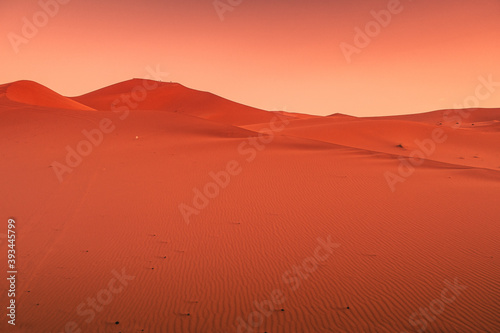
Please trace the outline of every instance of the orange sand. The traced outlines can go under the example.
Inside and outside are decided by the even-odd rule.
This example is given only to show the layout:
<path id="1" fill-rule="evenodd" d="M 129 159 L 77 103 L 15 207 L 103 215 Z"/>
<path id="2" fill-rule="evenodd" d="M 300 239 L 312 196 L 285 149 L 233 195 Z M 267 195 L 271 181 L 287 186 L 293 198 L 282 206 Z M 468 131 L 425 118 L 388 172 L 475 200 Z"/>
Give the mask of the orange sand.
<path id="1" fill-rule="evenodd" d="M 146 83 L 136 79 L 70 99 L 37 84 L 25 81 L 0 86 L 1 176 L 0 192 L 3 227 L 9 217 L 16 218 L 18 262 L 17 326 L 14 331 L 2 316 L 0 332 L 252 332 L 248 327 L 249 314 L 258 310 L 254 332 L 419 332 L 499 332 L 500 276 L 499 238 L 500 194 L 500 109 L 476 110 L 457 127 L 443 120 L 443 111 L 419 115 L 369 118 L 343 116 L 316 117 L 283 113 L 277 124 L 285 129 L 259 136 L 258 132 L 275 121 L 278 113 L 255 109 L 173 83 L 161 83 L 126 112 L 119 98 Z M 214 181 L 211 175 L 226 170 L 230 161 L 237 163 L 239 173 L 231 176 L 227 185 L 186 223 L 178 205 L 193 206 L 195 191 Z M 386 180 L 386 174 L 400 175 L 401 164 L 419 148 L 414 140 L 429 140 L 437 128 L 447 137 L 392 191 Z M 68 146 L 74 150 L 85 139 L 83 129 L 95 134 L 98 143 L 59 183 L 54 162 L 65 164 Z M 96 311 L 87 305 L 88 298 L 104 297 L 110 285 L 119 286 L 114 274 L 124 272 L 133 277 Z M 329 251 L 315 251 L 327 238 L 341 245 Z M 456 281 L 465 288 L 452 293 L 446 283 Z M 105 118 L 110 120 L 101 138 L 96 134 Z M 2 257 L 6 256 L 6 239 L 0 239 Z M 0 303 L 5 312 L 6 293 L 0 294 Z M 432 305 L 440 311 L 420 314 Z M 440 302 L 443 294 L 454 299 L 448 303 Z M 2 278 L 2 291 L 8 285 Z"/>

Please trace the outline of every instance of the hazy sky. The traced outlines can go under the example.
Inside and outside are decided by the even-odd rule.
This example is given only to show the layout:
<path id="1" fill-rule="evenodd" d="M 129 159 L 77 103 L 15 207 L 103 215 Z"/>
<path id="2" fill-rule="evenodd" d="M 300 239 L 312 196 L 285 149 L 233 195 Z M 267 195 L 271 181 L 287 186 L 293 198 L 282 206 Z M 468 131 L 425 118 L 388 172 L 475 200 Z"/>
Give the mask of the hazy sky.
<path id="1" fill-rule="evenodd" d="M 146 68 L 158 66 L 170 75 L 164 80 L 179 82 L 191 88 L 208 91 L 238 102 L 269 110 L 284 109 L 291 111 L 326 115 L 337 112 L 361 116 L 412 113 L 454 107 L 475 92 L 479 75 L 500 82 L 500 0 L 386 0 L 382 1 L 310 0 L 221 0 L 220 4 L 234 3 L 230 10 L 217 12 L 213 0 L 147 0 L 143 1 L 63 0 L 53 17 L 42 13 L 39 0 L 0 1 L 0 83 L 26 79 L 34 80 L 66 96 L 75 96 L 127 79 L 147 76 Z M 494 95 L 480 102 L 482 107 L 500 107 L 500 85 Z M 383 16 L 385 26 L 373 23 L 372 11 L 377 11 L 393 9 L 390 18 Z M 360 39 L 355 44 L 356 26 L 363 31 L 368 23 L 370 41 Z M 357 44 L 357 52 L 351 54 L 349 62 L 340 47 L 341 43 L 352 51 Z M 36 32 L 24 27 L 34 22 L 40 26 Z M 53 4 L 56 0 L 42 0 L 41 3 Z"/>

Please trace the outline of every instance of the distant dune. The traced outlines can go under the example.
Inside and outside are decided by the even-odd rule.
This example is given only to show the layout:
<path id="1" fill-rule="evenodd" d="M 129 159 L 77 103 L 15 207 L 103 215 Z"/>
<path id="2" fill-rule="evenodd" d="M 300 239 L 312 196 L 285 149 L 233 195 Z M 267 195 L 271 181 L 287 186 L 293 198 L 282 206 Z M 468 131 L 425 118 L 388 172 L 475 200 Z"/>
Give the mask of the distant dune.
<path id="1" fill-rule="evenodd" d="M 446 140 L 441 143 L 427 146 L 433 153 L 425 155 L 425 159 L 465 166 L 487 168 L 497 170 L 500 165 L 500 146 L 498 121 L 481 122 L 480 119 L 490 119 L 496 116 L 500 120 L 500 113 L 498 109 L 492 109 L 491 115 L 485 114 L 487 110 L 481 110 L 482 115 L 475 115 L 476 110 L 469 111 L 474 123 L 468 120 L 461 123 L 459 127 L 454 123 L 447 122 L 411 121 L 409 116 L 402 116 L 371 118 L 329 117 L 299 120 L 292 120 L 282 134 L 298 137 L 317 140 L 375 152 L 380 152 L 408 157 L 414 152 L 420 150 L 419 141 L 423 146 L 432 136 L 432 132 L 437 129 L 442 130 Z M 259 128 L 260 124 L 244 126 L 251 129 Z"/>
<path id="2" fill-rule="evenodd" d="M 1 176 L 0 197 L 3 216 L 16 218 L 18 246 L 18 320 L 15 331 L 1 320 L 0 332 L 239 332 L 341 332 L 345 333 L 456 332 L 500 332 L 498 316 L 500 263 L 499 219 L 500 175 L 500 109 L 450 110 L 445 122 L 445 110 L 416 115 L 362 118 L 339 114 L 324 117 L 260 110 L 173 83 L 133 79 L 77 97 L 66 98 L 34 82 L 22 81 L 0 86 Z M 8 304 L 6 293 L 0 294 L 0 304 Z M 7 281 L 2 279 L 0 289 L 8 289 Z"/>
<path id="3" fill-rule="evenodd" d="M 8 84 L 0 85 L 0 98 L 11 102 L 15 102 L 27 105 L 74 110 L 84 110 L 88 111 L 94 109 L 65 97 L 55 92 L 44 86 L 32 81 L 19 81 Z"/>
<path id="4" fill-rule="evenodd" d="M 458 119 L 470 124 L 488 122 L 498 120 L 500 117 L 500 108 L 492 109 L 476 108 L 478 109 L 465 109 L 463 113 L 456 112 L 456 110 L 440 110 L 417 114 L 412 114 L 395 116 L 377 117 L 372 117 L 369 119 L 377 119 L 381 118 L 388 119 L 393 119 L 428 123 L 431 124 L 444 124 L 455 125 Z"/>
<path id="5" fill-rule="evenodd" d="M 213 121 L 235 125 L 240 125 L 264 122 L 268 122 L 273 118 L 272 114 L 266 111 L 239 104 L 210 93 L 194 90 L 177 83 L 160 82 L 140 79 L 134 79 L 120 83 L 80 96 L 72 98 L 73 100 L 100 110 L 108 110 L 125 106 L 137 110 L 156 110 L 177 112 Z M 147 87 L 156 87 L 148 91 Z"/>

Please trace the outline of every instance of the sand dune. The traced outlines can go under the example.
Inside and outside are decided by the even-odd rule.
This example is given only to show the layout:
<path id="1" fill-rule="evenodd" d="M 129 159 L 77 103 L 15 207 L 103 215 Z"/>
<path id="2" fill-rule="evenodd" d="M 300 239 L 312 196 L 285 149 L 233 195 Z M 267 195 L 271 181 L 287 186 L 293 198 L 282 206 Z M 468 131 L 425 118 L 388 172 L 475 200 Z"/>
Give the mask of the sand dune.
<path id="1" fill-rule="evenodd" d="M 291 121 L 283 133 L 287 135 L 317 140 L 376 152 L 380 152 L 409 157 L 414 153 L 428 160 L 473 167 L 496 169 L 500 166 L 500 132 L 491 129 L 497 122 L 476 123 L 477 126 L 463 124 L 459 127 L 455 127 L 424 122 L 416 122 L 385 117 L 378 119 L 351 118 L 347 119 L 326 117 L 320 118 Z M 433 137 L 433 131 L 439 131 L 441 140 L 435 141 Z M 257 128 L 261 125 L 244 126 L 249 129 Z"/>
<path id="2" fill-rule="evenodd" d="M 297 113 L 292 112 L 280 111 L 273 111 L 276 113 L 283 116 L 288 117 L 292 119 L 294 118 L 298 119 L 313 118 L 318 118 L 322 116 L 319 116 L 307 114 Z"/>
<path id="3" fill-rule="evenodd" d="M 94 109 L 65 97 L 55 92 L 44 86 L 32 81 L 18 81 L 13 83 L 0 85 L 0 103 L 6 105 L 12 105 L 12 102 L 35 106 L 39 106 L 64 109 L 81 110 L 85 110 L 89 111 Z"/>
<path id="4" fill-rule="evenodd" d="M 407 119 L 369 119 L 345 117 L 287 117 L 276 120 L 276 113 L 253 109 L 172 83 L 163 83 L 127 114 L 111 111 L 112 102 L 141 82 L 129 81 L 73 99 L 100 111 L 87 111 L 63 106 L 49 107 L 42 101 L 36 106 L 0 104 L 1 199 L 3 216 L 13 216 L 18 224 L 19 282 L 17 331 L 0 321 L 0 332 L 158 332 L 419 332 L 499 332 L 498 314 L 500 262 L 498 255 L 500 174 L 498 132 L 448 126 Z M 388 171 L 398 174 L 401 163 L 398 157 L 407 155 L 416 147 L 414 139 L 427 139 L 437 127 L 450 137 L 436 146 L 436 152 L 391 192 L 384 175 Z M 183 203 L 194 207 L 195 189 L 202 190 L 233 161 L 237 162 L 240 169 L 187 223 L 178 206 Z M 66 163 L 68 149 L 83 148 L 81 142 L 91 140 L 83 133 L 94 133 L 92 149 L 59 183 L 53 162 Z M 274 119 L 282 130 L 261 135 Z M 104 118 L 109 120 L 107 133 L 97 134 Z M 500 120 L 484 111 L 483 122 Z M 96 309 L 90 305 L 88 299 L 104 300 Z M 254 328 L 249 323 L 252 313 L 257 313 Z M 8 299 L 2 292 L 0 302 L 5 305 Z M 115 277 L 126 275 L 121 285 Z M 4 278 L 0 288 L 8 287 Z"/>
<path id="5" fill-rule="evenodd" d="M 500 109 L 490 109 L 478 108 L 476 109 L 450 110 L 440 110 L 417 114 L 402 115 L 394 116 L 377 117 L 367 118 L 368 119 L 378 119 L 399 120 L 421 122 L 436 125 L 455 126 L 460 124 L 460 127 L 470 125 L 477 123 L 482 123 L 496 121 L 500 118 Z"/>
<path id="6" fill-rule="evenodd" d="M 138 110 L 158 110 L 182 113 L 222 123 L 238 125 L 268 122 L 274 117 L 272 113 L 233 102 L 210 93 L 194 90 L 177 83 L 161 82 L 138 79 L 134 79 L 106 87 L 84 95 L 72 98 L 76 101 L 100 110 L 111 110 L 125 107 Z"/>

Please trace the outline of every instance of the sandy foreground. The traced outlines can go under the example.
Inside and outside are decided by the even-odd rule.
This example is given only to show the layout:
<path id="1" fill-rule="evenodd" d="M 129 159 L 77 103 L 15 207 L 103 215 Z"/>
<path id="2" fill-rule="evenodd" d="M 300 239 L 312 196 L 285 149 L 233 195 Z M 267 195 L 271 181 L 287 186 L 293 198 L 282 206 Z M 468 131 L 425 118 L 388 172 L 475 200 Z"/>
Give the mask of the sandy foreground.
<path id="1" fill-rule="evenodd" d="M 16 220 L 17 285 L 16 290 L 16 326 L 7 324 L 8 292 L 0 293 L 2 312 L 0 332 L 340 332 L 457 332 L 462 333 L 500 332 L 500 199 L 500 109 L 446 110 L 417 115 L 360 119 L 338 114 L 322 117 L 262 111 L 176 84 L 134 79 L 75 98 L 67 98 L 33 82 L 23 81 L 0 86 L 0 206 L 1 210 L 0 249 L 3 274 L 7 276 L 7 219 Z M 1 278 L 1 290 L 9 290 L 8 280 Z"/>

